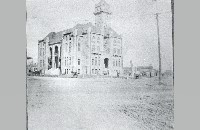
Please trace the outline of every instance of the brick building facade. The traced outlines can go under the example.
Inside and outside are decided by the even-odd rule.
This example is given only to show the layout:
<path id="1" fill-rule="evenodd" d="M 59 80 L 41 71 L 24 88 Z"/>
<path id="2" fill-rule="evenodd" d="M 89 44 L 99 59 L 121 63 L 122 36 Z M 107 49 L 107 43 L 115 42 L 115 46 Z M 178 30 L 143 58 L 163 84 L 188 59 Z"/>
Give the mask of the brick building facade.
<path id="1" fill-rule="evenodd" d="M 51 75 L 69 75 L 73 72 L 77 72 L 80 75 L 105 75 L 116 76 L 117 73 L 122 74 L 123 72 L 122 67 L 123 69 L 122 37 L 118 34 L 110 27 L 109 22 L 110 17 L 112 14 L 110 10 L 110 6 L 104 1 L 106 0 L 102 0 L 97 4 L 95 6 L 95 13 L 94 11 L 95 19 L 95 26 L 91 23 L 83 24 L 77 24 L 75 27 L 62 31 L 56 33 L 54 32 L 49 33 L 43 40 L 38 40 L 38 70 L 41 70 L 42 74 Z"/>

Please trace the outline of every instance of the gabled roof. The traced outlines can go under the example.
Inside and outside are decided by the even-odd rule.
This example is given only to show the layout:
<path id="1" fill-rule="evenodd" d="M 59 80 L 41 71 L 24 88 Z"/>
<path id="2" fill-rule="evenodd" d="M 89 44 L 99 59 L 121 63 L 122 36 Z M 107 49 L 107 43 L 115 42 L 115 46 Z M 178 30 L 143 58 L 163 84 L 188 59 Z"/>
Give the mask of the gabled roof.
<path id="1" fill-rule="evenodd" d="M 94 33 L 100 33 L 100 29 L 96 28 L 90 21 L 89 23 L 83 24 L 78 24 L 72 29 L 77 29 L 78 30 L 77 35 L 82 35 L 83 32 L 87 32 L 85 31 L 90 27 L 91 27 L 91 31 Z"/>
<path id="2" fill-rule="evenodd" d="M 117 37 L 121 38 L 121 35 L 120 35 L 114 30 L 110 27 L 106 29 L 105 30 L 105 35 L 109 35 L 113 37 Z"/>
<path id="3" fill-rule="evenodd" d="M 100 6 L 104 5 L 109 6 L 109 5 L 105 0 L 101 0 L 100 2 L 95 5 L 96 6 Z"/>
<path id="4" fill-rule="evenodd" d="M 49 42 L 52 43 L 57 43 L 61 41 L 62 39 L 62 35 L 63 31 L 59 32 L 56 33 L 54 32 L 49 33 L 45 38 L 49 37 Z"/>
<path id="5" fill-rule="evenodd" d="M 72 28 L 62 31 L 55 33 L 57 32 L 52 32 L 47 35 L 44 39 L 47 39 L 45 38 L 49 37 L 49 40 L 50 44 L 62 42 L 61 41 L 63 37 L 63 34 L 72 33 L 74 33 L 75 29 L 77 29 L 77 35 L 82 35 L 82 34 L 87 32 L 88 28 L 91 27 L 91 32 L 94 33 L 101 33 L 101 30 L 95 26 L 90 22 L 89 23 L 83 24 L 78 24 Z M 108 35 L 114 37 L 122 37 L 119 34 L 110 27 L 104 30 L 105 35 Z"/>

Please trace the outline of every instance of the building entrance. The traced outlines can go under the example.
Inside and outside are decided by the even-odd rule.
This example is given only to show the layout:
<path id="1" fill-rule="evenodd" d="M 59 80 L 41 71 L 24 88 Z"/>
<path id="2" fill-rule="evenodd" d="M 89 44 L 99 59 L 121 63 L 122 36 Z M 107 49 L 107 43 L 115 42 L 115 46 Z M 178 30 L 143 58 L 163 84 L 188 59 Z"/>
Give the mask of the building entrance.
<path id="1" fill-rule="evenodd" d="M 105 68 L 108 68 L 109 59 L 107 58 L 105 58 L 104 61 Z"/>

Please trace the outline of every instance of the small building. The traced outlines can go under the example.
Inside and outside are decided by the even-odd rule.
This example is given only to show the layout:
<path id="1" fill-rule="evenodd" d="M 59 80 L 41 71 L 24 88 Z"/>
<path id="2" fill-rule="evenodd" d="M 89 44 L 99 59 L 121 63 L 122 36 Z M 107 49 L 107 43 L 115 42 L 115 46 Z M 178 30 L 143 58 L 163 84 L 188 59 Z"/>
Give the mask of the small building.
<path id="1" fill-rule="evenodd" d="M 132 74 L 132 68 L 130 67 L 123 67 L 123 75 L 126 76 L 131 76 Z"/>
<path id="2" fill-rule="evenodd" d="M 137 71 L 142 75 L 140 76 L 149 77 L 153 77 L 158 75 L 158 71 L 154 69 L 153 70 L 153 66 L 138 66 L 137 68 L 136 66 L 136 71 Z"/>
<path id="3" fill-rule="evenodd" d="M 173 75 L 173 71 L 171 70 L 166 70 L 163 74 L 163 76 L 172 76 Z"/>
<path id="4" fill-rule="evenodd" d="M 38 69 L 37 63 L 35 63 L 33 62 L 33 58 L 31 57 L 27 57 L 27 62 L 26 66 L 27 70 L 27 75 L 33 75 L 34 73 L 34 72 L 38 71 L 37 67 Z"/>

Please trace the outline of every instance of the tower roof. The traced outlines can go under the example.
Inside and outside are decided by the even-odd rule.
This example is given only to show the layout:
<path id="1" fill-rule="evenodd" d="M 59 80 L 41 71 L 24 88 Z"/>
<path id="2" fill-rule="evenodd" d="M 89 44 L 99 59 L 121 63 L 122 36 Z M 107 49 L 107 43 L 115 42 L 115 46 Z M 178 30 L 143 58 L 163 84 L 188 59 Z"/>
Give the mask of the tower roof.
<path id="1" fill-rule="evenodd" d="M 104 0 L 99 0 L 101 1 L 97 4 L 96 5 L 96 6 L 100 6 L 104 5 L 109 6 L 109 4 Z"/>
<path id="2" fill-rule="evenodd" d="M 103 12 L 105 13 L 112 14 L 111 9 L 110 11 L 110 6 L 105 0 L 101 0 L 98 4 L 95 4 L 95 12 L 94 13 L 95 15 L 100 14 Z"/>

